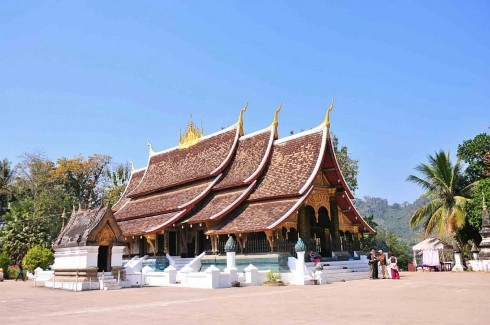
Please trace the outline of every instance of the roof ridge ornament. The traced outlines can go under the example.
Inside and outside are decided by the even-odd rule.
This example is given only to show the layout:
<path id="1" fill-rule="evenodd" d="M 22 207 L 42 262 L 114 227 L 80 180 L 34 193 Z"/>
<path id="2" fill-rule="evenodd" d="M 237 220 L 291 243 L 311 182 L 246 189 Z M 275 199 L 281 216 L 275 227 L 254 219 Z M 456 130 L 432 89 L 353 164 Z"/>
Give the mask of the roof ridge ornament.
<path id="1" fill-rule="evenodd" d="M 203 128 L 198 129 L 194 124 L 192 118 L 192 113 L 191 115 L 186 132 L 182 135 L 179 136 L 179 143 L 178 148 L 180 149 L 187 148 L 199 142 L 199 141 L 203 135 Z"/>
<path id="2" fill-rule="evenodd" d="M 328 130 L 330 127 L 330 112 L 332 111 L 334 104 L 334 98 L 332 98 L 331 104 L 327 110 L 324 122 L 322 124 L 327 127 Z"/>
<path id="3" fill-rule="evenodd" d="M 243 113 L 247 110 L 249 102 L 248 99 L 244 107 L 240 110 L 239 117 L 237 123 L 239 127 L 239 136 L 243 136 L 244 135 L 243 124 Z"/>
<path id="4" fill-rule="evenodd" d="M 132 174 L 135 170 L 133 161 L 130 159 L 129 158 L 129 163 L 131 167 L 131 172 Z"/>
<path id="5" fill-rule="evenodd" d="M 276 140 L 278 137 L 278 115 L 282 107 L 282 100 L 279 105 L 274 114 L 274 119 L 271 125 L 272 126 L 274 126 L 274 136 Z"/>
<path id="6" fill-rule="evenodd" d="M 154 154 L 154 151 L 150 142 L 149 141 L 148 139 L 147 141 L 147 145 L 149 149 L 149 154 L 152 155 Z"/>

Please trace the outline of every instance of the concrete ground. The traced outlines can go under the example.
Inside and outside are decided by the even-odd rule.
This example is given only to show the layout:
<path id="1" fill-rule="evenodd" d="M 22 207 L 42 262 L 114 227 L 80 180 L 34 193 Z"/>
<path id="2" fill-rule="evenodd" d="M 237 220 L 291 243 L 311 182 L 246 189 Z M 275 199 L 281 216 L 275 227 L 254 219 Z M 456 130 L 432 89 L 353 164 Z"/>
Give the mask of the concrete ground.
<path id="1" fill-rule="evenodd" d="M 400 280 L 361 280 L 317 286 L 247 287 L 224 289 L 195 289 L 160 287 L 151 287 L 106 291 L 69 292 L 33 286 L 33 281 L 20 282 L 8 281 L 0 282 L 0 324 L 9 324 L 187 324 L 396 324 L 485 324 L 490 322 L 489 298 L 490 294 L 490 273 L 419 272 L 415 273 L 404 272 Z"/>

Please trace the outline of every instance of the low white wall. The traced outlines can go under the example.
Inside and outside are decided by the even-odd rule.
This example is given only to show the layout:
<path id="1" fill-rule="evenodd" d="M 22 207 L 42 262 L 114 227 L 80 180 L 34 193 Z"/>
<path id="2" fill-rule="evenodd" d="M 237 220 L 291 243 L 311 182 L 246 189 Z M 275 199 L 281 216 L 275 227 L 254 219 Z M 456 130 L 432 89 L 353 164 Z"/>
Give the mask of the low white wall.
<path id="1" fill-rule="evenodd" d="M 98 255 L 98 246 L 86 246 L 82 247 L 76 247 L 62 248 L 56 249 L 55 254 L 55 261 L 53 265 L 52 264 L 52 269 L 69 269 L 80 268 L 97 267 Z"/>
<path id="2" fill-rule="evenodd" d="M 472 271 L 479 272 L 490 272 L 490 261 L 488 260 L 469 260 L 468 263 L 471 268 Z"/>
<path id="3" fill-rule="evenodd" d="M 112 267 L 117 266 L 122 266 L 122 258 L 125 248 L 125 246 L 113 246 L 111 252 L 111 265 Z"/>

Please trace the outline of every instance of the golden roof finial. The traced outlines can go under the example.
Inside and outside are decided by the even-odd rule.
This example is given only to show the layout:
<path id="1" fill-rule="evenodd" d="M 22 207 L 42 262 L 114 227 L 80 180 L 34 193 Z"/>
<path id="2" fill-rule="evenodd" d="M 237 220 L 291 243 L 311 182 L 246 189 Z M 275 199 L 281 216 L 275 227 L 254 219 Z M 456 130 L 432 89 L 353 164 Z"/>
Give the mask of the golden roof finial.
<path id="1" fill-rule="evenodd" d="M 203 127 L 199 130 L 194 124 L 192 118 L 192 112 L 191 115 L 186 132 L 182 135 L 179 136 L 179 143 L 178 148 L 182 149 L 183 148 L 187 148 L 199 142 L 200 139 L 203 135 Z"/>
<path id="2" fill-rule="evenodd" d="M 282 102 L 280 102 L 280 103 L 274 114 L 274 119 L 272 123 L 272 124 L 274 127 L 274 135 L 277 140 L 278 136 L 278 115 L 282 107 Z"/>
<path id="3" fill-rule="evenodd" d="M 325 119 L 323 123 L 323 125 L 327 127 L 329 130 L 330 126 L 330 112 L 332 111 L 334 104 L 334 98 L 332 98 L 331 104 L 327 110 Z"/>
<path id="4" fill-rule="evenodd" d="M 150 142 L 149 141 L 148 139 L 147 141 L 147 145 L 149 149 L 149 154 L 152 155 L 154 154 L 154 151 Z"/>
<path id="5" fill-rule="evenodd" d="M 240 110 L 239 117 L 237 123 L 239 126 L 239 135 L 242 136 L 244 135 L 243 124 L 243 113 L 247 110 L 249 101 L 247 101 L 244 107 Z"/>

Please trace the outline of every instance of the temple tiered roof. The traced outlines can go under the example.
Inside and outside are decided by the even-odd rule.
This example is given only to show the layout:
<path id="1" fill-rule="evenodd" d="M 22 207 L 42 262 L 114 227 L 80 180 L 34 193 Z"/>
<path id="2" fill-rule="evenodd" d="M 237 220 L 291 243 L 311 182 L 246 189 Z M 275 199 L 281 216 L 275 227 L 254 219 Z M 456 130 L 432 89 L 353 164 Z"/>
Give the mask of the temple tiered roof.
<path id="1" fill-rule="evenodd" d="M 209 234 L 223 234 L 265 231 L 280 227 L 281 223 L 299 210 L 315 187 L 314 181 L 318 174 L 323 175 L 337 200 L 341 213 L 364 232 L 374 232 L 364 221 L 352 204 L 353 194 L 348 188 L 337 163 L 329 133 L 329 115 L 332 105 L 328 111 L 324 122 L 316 128 L 277 140 L 277 119 L 280 107 L 276 111 L 271 127 L 243 136 L 242 116 L 246 108 L 241 110 L 239 121 L 231 127 L 205 137 L 192 125 L 192 135 L 189 130 L 183 138 L 187 137 L 189 142 L 159 153 L 150 152 L 148 167 L 133 175 L 123 198 L 116 206 L 115 217 L 125 235 L 136 235 L 153 233 L 169 226 L 183 222 L 188 224 L 205 223 Z"/>

